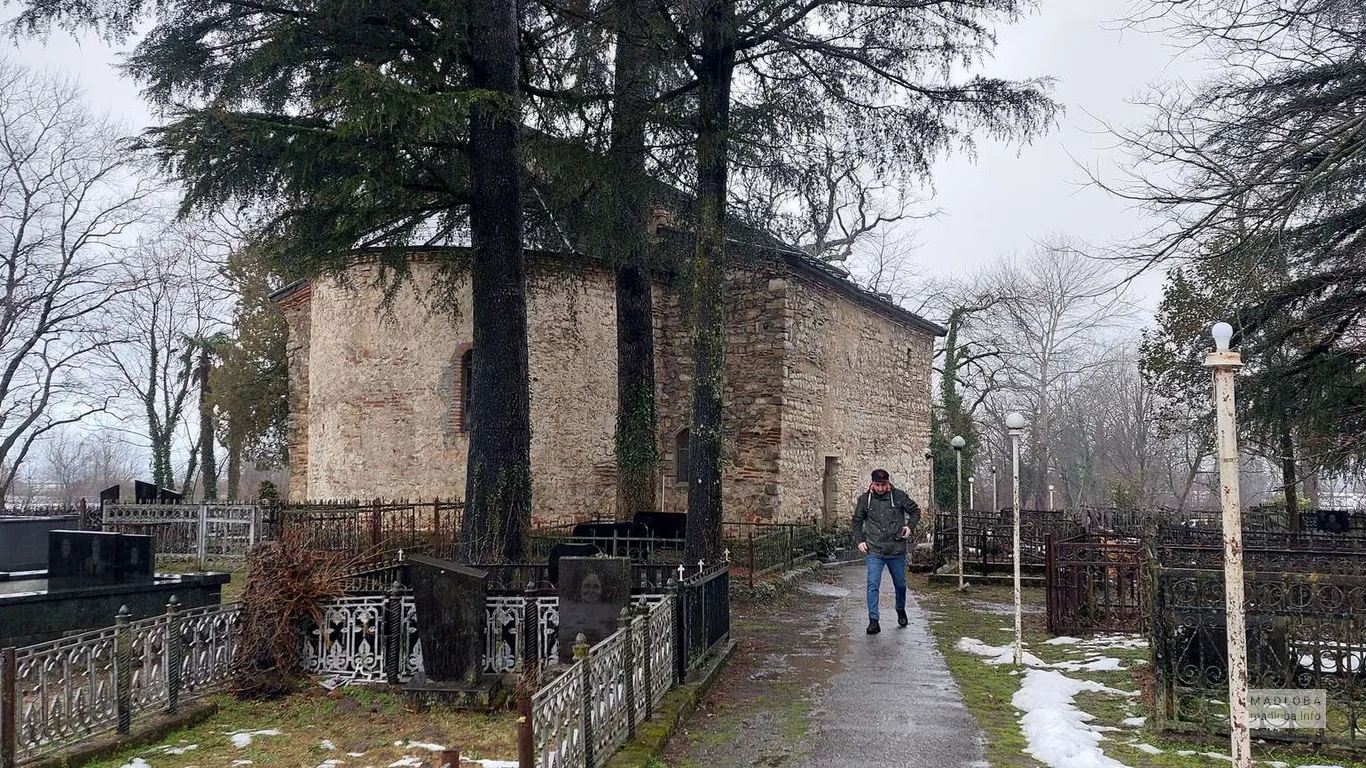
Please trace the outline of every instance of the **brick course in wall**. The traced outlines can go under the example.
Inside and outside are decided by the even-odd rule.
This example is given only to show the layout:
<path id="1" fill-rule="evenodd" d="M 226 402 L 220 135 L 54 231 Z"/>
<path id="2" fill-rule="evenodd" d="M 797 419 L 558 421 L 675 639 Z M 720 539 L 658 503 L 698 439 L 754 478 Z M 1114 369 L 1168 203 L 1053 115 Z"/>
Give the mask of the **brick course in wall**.
<path id="1" fill-rule="evenodd" d="M 833 456 L 836 517 L 844 517 L 873 466 L 885 466 L 917 500 L 926 496 L 932 326 L 833 282 L 837 280 L 779 257 L 738 267 L 728 278 L 723 444 L 724 507 L 727 520 L 793 521 L 815 519 L 828 511 L 824 496 L 826 459 Z M 462 357 L 472 338 L 468 313 L 432 311 L 424 300 L 437 275 L 436 263 L 417 258 L 411 280 L 385 303 L 372 264 L 353 265 L 345 283 L 323 278 L 278 296 L 289 322 L 290 414 L 290 495 L 294 500 L 463 497 L 468 440 L 464 432 Z M 534 516 L 542 524 L 614 516 L 616 503 L 614 446 L 616 377 L 614 280 L 608 270 L 592 261 L 540 255 L 529 258 L 528 312 Z M 691 336 L 673 287 L 657 282 L 654 309 L 661 509 L 683 512 L 687 486 L 678 477 L 677 435 L 690 421 Z M 459 287 L 456 307 L 470 307 L 468 284 Z"/>

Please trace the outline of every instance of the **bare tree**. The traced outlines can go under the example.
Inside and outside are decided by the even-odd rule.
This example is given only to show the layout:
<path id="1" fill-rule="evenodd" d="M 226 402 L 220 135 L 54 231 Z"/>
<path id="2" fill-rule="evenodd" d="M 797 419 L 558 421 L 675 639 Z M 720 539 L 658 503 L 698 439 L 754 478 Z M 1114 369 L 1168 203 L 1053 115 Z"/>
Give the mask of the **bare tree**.
<path id="1" fill-rule="evenodd" d="M 120 329 L 109 317 L 110 304 L 135 286 L 138 276 L 119 271 L 125 230 L 140 218 L 140 207 L 151 188 L 135 171 L 113 125 L 90 114 L 75 84 L 34 73 L 0 58 L 0 468 L 0 502 L 8 494 L 33 447 L 47 433 L 106 409 L 108 400 L 96 386 L 90 363 L 97 353 L 120 341 Z"/>
<path id="2" fill-rule="evenodd" d="M 173 458 L 180 434 L 189 452 L 182 487 L 187 493 L 193 486 L 199 459 L 200 437 L 188 415 L 198 386 L 194 358 L 203 341 L 222 329 L 229 295 L 214 264 L 216 258 L 205 242 L 198 239 L 193 224 L 171 226 L 155 240 L 141 239 L 125 269 L 143 279 L 139 290 L 120 296 L 111 308 L 128 337 L 126 343 L 104 349 L 104 357 L 127 392 L 118 405 L 124 415 L 142 425 L 138 433 L 150 448 L 152 481 L 165 488 L 176 487 Z"/>
<path id="3" fill-rule="evenodd" d="M 1032 467 L 1033 504 L 1040 504 L 1046 497 L 1049 473 L 1053 471 L 1052 453 L 1057 440 L 1054 422 L 1055 410 L 1066 385 L 1106 362 L 1092 352 L 1105 334 L 1123 327 L 1133 311 L 1108 263 L 1087 257 L 1078 245 L 1063 237 L 1039 245 L 1023 262 L 1003 262 L 991 275 L 998 295 L 1010 297 L 994 306 L 992 321 L 1003 342 L 1001 381 L 1009 403 L 1032 414 L 1028 444 Z"/>

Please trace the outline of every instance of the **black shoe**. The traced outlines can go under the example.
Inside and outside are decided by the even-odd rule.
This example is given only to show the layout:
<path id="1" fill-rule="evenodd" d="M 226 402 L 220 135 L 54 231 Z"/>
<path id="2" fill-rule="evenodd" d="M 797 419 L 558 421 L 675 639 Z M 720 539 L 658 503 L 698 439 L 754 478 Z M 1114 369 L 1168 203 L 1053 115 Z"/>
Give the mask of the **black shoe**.
<path id="1" fill-rule="evenodd" d="M 875 619 L 870 619 L 866 632 L 868 634 L 877 634 L 881 632 L 879 621 Z"/>
<path id="2" fill-rule="evenodd" d="M 906 627 L 908 624 L 908 616 L 904 610 L 897 610 L 898 622 L 898 626 L 902 627 Z"/>

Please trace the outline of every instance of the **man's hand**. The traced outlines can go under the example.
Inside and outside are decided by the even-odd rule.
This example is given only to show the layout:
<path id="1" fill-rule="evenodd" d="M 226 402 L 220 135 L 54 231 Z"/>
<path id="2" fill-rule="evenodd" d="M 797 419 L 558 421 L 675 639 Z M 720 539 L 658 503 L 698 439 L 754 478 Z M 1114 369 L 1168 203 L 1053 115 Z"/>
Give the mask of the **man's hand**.
<path id="1" fill-rule="evenodd" d="M 860 542 L 857 547 L 860 553 L 867 554 L 868 550 L 868 546 L 866 542 Z"/>
<path id="2" fill-rule="evenodd" d="M 911 527 L 903 527 L 901 534 L 903 538 L 909 538 L 911 534 Z"/>

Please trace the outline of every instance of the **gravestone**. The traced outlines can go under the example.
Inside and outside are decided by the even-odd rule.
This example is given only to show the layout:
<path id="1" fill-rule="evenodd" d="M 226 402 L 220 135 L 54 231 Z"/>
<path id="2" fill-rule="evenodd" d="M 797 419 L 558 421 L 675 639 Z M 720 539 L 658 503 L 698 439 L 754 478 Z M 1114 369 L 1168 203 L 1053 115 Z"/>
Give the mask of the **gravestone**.
<path id="1" fill-rule="evenodd" d="M 418 636 L 421 647 L 422 667 L 404 690 L 407 697 L 417 705 L 444 704 L 467 708 L 492 708 L 500 676 L 483 674 L 483 655 L 485 647 L 486 611 L 485 571 L 448 561 L 416 554 L 407 557 L 415 607 Z"/>
<path id="2" fill-rule="evenodd" d="M 601 557 L 562 557 L 559 562 L 559 609 L 558 654 L 561 662 L 572 663 L 572 642 L 564 641 L 583 633 L 591 647 L 616 632 L 621 609 L 629 607 L 631 594 L 631 572 L 629 558 Z"/>
<path id="3" fill-rule="evenodd" d="M 548 573 L 548 579 L 551 585 L 558 585 L 559 563 L 563 557 L 591 557 L 601 553 L 598 547 L 592 544 L 559 543 L 552 546 L 547 557 Z"/>
<path id="4" fill-rule="evenodd" d="M 57 530 L 49 533 L 48 579 L 50 588 L 65 588 L 116 583 L 120 580 L 117 565 L 119 534 L 88 531 Z"/>
<path id="5" fill-rule="evenodd" d="M 118 577 L 120 581 L 127 582 L 150 581 L 154 575 L 154 537 L 149 535 L 131 534 L 119 534 L 117 545 L 117 555 Z"/>
<path id="6" fill-rule="evenodd" d="M 686 531 L 686 514 L 680 513 L 658 512 L 637 512 L 634 517 L 634 521 L 647 527 L 650 532 L 655 538 L 672 539 L 683 539 Z"/>

